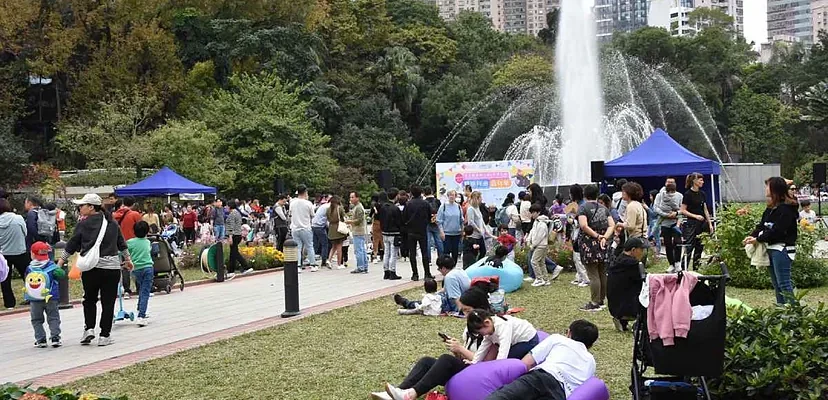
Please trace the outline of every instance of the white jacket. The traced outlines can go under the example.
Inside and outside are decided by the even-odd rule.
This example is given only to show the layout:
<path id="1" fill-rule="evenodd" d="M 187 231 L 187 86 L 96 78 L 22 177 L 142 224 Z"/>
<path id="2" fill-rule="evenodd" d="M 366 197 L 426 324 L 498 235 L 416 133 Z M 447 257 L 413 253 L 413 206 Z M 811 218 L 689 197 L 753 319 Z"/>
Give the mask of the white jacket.
<path id="1" fill-rule="evenodd" d="M 544 247 L 548 247 L 548 239 L 549 219 L 544 215 L 540 215 L 535 221 L 531 230 L 526 240 L 531 248 Z"/>

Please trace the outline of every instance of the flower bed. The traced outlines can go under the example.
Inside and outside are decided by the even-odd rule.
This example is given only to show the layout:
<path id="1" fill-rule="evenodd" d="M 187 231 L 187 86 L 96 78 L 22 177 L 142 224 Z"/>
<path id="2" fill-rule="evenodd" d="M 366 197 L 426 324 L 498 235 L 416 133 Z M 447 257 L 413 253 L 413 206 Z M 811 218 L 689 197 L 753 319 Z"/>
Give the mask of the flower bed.
<path id="1" fill-rule="evenodd" d="M 87 393 L 83 394 L 79 392 L 73 392 L 68 390 L 57 388 L 44 388 L 32 389 L 26 385 L 22 387 L 10 383 L 0 386 L 0 400 L 93 400 L 127 400 L 126 396 L 115 397 L 103 396 Z"/>
<path id="2" fill-rule="evenodd" d="M 284 266 L 284 254 L 272 246 L 266 244 L 261 246 L 244 246 L 240 247 L 240 252 L 245 259 L 250 263 L 250 267 L 256 270 L 263 270 L 282 267 Z M 200 255 L 204 246 L 200 244 L 195 244 L 184 250 L 178 264 L 181 269 L 196 269 L 200 268 Z M 223 253 L 226 264 L 229 260 L 230 249 L 229 245 L 224 245 L 224 249 Z"/>

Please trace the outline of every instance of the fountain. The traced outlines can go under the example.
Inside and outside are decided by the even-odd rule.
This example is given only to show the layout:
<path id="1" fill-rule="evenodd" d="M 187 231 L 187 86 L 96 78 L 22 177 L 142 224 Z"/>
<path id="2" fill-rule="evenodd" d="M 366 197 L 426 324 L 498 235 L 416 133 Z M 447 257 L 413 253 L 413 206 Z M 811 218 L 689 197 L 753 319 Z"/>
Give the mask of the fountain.
<path id="1" fill-rule="evenodd" d="M 421 174 L 419 181 L 423 182 L 433 171 L 434 164 L 470 119 L 483 112 L 496 102 L 507 102 L 505 111 L 482 141 L 471 161 L 533 159 L 535 163 L 536 181 L 544 187 L 590 182 L 590 162 L 596 160 L 611 160 L 638 146 L 657 128 L 662 128 L 691 151 L 722 161 L 713 138 L 722 145 L 727 160 L 731 158 L 711 115 L 699 93 L 690 81 L 680 73 L 668 66 L 652 66 L 610 49 L 599 52 L 595 32 L 595 25 L 591 1 L 577 0 L 563 0 L 555 60 L 557 83 L 551 75 L 549 84 L 518 88 L 506 93 L 495 93 L 482 101 L 460 121 L 441 145 Z"/>

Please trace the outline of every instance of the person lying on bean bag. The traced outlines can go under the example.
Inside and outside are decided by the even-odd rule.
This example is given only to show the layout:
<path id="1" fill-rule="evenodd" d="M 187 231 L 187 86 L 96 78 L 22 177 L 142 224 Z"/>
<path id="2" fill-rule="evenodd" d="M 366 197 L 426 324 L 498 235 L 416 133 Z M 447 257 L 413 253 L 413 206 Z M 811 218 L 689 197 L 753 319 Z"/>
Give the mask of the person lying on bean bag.
<path id="1" fill-rule="evenodd" d="M 595 374 L 596 364 L 593 356 L 588 350 L 598 338 L 598 328 L 590 322 L 583 320 L 578 320 L 571 323 L 567 332 L 566 336 L 555 334 L 549 336 L 530 351 L 522 360 L 530 371 L 511 383 L 506 385 L 488 396 L 485 400 L 564 400 L 571 395 L 573 391 L 590 379 Z"/>

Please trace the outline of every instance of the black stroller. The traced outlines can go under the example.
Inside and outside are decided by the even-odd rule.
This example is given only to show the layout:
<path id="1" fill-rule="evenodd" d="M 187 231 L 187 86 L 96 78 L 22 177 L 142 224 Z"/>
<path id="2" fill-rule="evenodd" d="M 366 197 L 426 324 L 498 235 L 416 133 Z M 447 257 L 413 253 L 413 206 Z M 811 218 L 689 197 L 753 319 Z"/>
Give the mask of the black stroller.
<path id="1" fill-rule="evenodd" d="M 687 338 L 676 338 L 674 346 L 664 346 L 660 338 L 650 342 L 647 321 L 647 308 L 640 307 L 634 330 L 634 351 L 632 363 L 632 380 L 631 389 L 634 400 L 647 399 L 693 400 L 702 399 L 711 400 L 706 378 L 719 377 L 723 373 L 726 331 L 726 318 L 725 289 L 729 274 L 725 264 L 721 262 L 722 275 L 708 276 L 698 276 L 699 280 L 690 295 L 691 306 L 704 305 L 713 305 L 712 315 L 700 320 L 691 322 Z M 657 377 L 644 377 L 649 367 L 653 367 Z M 641 268 L 640 272 L 642 279 L 646 279 L 646 272 Z M 679 279 L 683 278 L 683 272 L 679 272 Z"/>
<path id="2" fill-rule="evenodd" d="M 173 251 L 169 242 L 163 236 L 148 236 L 152 247 L 152 255 L 154 266 L 153 291 L 162 290 L 169 294 L 178 281 L 180 290 L 184 291 L 184 279 L 177 267 L 173 255 Z"/>

